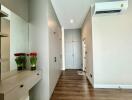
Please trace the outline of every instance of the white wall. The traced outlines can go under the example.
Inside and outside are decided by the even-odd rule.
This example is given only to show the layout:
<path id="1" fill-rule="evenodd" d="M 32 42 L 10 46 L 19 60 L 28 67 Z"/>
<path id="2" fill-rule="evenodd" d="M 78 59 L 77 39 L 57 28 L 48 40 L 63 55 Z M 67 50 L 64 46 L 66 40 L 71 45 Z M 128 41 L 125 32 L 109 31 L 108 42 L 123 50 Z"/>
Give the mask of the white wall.
<path id="1" fill-rule="evenodd" d="M 93 33 L 93 57 L 94 75 L 95 87 L 102 87 L 104 86 L 108 87 L 110 86 L 111 87 L 115 85 L 116 85 L 117 88 L 120 85 L 124 85 L 128 86 L 132 88 L 132 79 L 129 77 L 132 76 L 132 33 L 132 19 L 131 21 L 132 15 L 132 1 L 130 0 L 129 1 L 129 6 L 128 10 L 125 14 L 121 15 L 113 15 L 97 16 L 93 17 L 92 21 Z"/>
<path id="2" fill-rule="evenodd" d="M 49 43 L 48 27 L 47 22 L 48 24 L 48 4 L 47 0 L 30 0 L 29 4 L 29 29 L 30 45 L 30 51 L 36 51 L 38 54 L 38 62 L 37 66 L 41 68 L 42 72 L 42 79 L 38 85 L 34 87 L 32 93 L 31 92 L 32 98 L 31 96 L 30 100 L 49 100 L 49 47 L 48 43 Z"/>
<path id="3" fill-rule="evenodd" d="M 8 17 L 2 18 L 4 19 L 8 21 L 9 21 L 10 26 L 9 27 L 10 30 L 9 31 L 10 35 L 9 36 L 10 42 L 9 40 L 10 44 L 9 42 L 10 46 L 7 48 L 10 48 L 10 69 L 9 67 L 10 71 L 17 69 L 17 64 L 16 66 L 15 58 L 14 54 L 17 53 L 21 52 L 26 53 L 29 51 L 29 46 L 28 48 L 29 40 L 29 36 L 28 29 L 29 31 L 28 26 L 28 22 L 24 20 L 24 19 L 17 15 L 13 12 L 8 9 L 6 9 L 8 8 L 2 5 L 1 9 L 8 14 Z M 5 39 L 4 37 L 3 39 Z"/>
<path id="4" fill-rule="evenodd" d="M 57 82 L 61 73 L 62 63 L 62 37 L 61 26 L 59 22 L 55 12 L 52 5 L 50 0 L 49 0 L 48 5 L 48 27 L 49 31 L 48 29 L 49 33 L 49 78 L 50 92 L 50 96 L 51 96 L 53 92 Z M 53 57 L 56 57 L 56 61 L 55 63 L 55 58 Z"/>
<path id="5" fill-rule="evenodd" d="M 85 63 L 86 65 L 86 74 L 89 80 L 92 84 L 94 84 L 93 69 L 93 56 L 92 41 L 92 23 L 91 10 L 89 10 L 88 15 L 87 15 L 83 25 L 82 28 L 82 33 L 81 31 L 82 35 L 82 41 L 85 41 L 86 48 L 86 52 L 87 52 L 85 57 L 86 57 Z M 92 78 L 91 76 L 92 74 Z"/>
<path id="6" fill-rule="evenodd" d="M 14 61 L 15 57 L 14 54 L 20 52 L 28 53 L 27 52 L 29 51 L 28 44 L 29 43 L 28 38 L 28 23 L 20 17 L 15 14 L 12 12 L 11 11 L 10 22 L 10 70 L 13 70 L 17 68 L 17 66 L 15 60 Z"/>
<path id="7" fill-rule="evenodd" d="M 0 0 L 0 3 L 7 7 L 8 8 L 12 11 L 20 16 L 25 20 L 28 21 L 28 0 Z"/>

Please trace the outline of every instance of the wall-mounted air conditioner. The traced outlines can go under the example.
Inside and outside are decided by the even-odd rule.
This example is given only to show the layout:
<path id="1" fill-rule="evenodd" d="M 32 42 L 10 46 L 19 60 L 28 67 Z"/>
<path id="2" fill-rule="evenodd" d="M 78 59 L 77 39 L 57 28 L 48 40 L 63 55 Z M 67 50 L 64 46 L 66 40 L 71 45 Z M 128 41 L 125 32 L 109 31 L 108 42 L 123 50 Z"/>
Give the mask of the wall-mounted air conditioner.
<path id="1" fill-rule="evenodd" d="M 119 0 L 121 1 L 117 1 L 105 2 L 99 2 L 95 3 L 94 8 L 93 6 L 94 15 L 99 14 L 107 14 L 118 13 L 122 13 L 127 10 L 128 6 L 128 0 Z"/>

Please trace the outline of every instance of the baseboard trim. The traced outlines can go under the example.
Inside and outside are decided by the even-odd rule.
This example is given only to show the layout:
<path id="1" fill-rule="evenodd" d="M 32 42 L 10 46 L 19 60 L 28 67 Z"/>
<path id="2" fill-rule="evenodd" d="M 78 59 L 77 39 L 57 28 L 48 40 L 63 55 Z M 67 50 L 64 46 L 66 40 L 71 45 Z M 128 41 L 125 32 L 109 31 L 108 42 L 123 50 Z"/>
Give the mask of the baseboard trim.
<path id="1" fill-rule="evenodd" d="M 86 76 L 92 87 L 94 87 L 94 83 L 93 83 L 91 78 L 86 74 Z"/>
<path id="2" fill-rule="evenodd" d="M 105 88 L 118 89 L 132 89 L 132 85 L 128 85 L 116 84 L 94 84 L 94 88 Z"/>
<path id="3" fill-rule="evenodd" d="M 62 70 L 65 71 L 65 67 L 62 67 Z"/>

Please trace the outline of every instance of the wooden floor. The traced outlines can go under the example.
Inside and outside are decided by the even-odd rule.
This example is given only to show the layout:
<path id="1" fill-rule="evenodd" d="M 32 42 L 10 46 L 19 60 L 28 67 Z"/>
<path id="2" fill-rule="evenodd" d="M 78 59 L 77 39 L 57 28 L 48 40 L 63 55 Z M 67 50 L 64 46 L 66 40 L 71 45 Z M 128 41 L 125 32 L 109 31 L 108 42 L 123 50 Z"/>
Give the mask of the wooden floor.
<path id="1" fill-rule="evenodd" d="M 51 100 L 132 100 L 132 90 L 112 89 L 93 89 L 87 80 L 85 76 L 80 76 L 77 74 L 77 70 L 68 70 L 64 72 L 63 73 L 59 80 L 57 85 L 51 98 Z"/>

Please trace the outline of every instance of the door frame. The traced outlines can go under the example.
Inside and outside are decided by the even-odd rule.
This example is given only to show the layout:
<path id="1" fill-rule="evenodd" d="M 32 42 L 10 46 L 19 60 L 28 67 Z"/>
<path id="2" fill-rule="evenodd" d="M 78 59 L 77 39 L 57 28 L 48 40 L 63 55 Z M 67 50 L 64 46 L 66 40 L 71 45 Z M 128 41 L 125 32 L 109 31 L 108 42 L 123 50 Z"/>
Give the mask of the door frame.
<path id="1" fill-rule="evenodd" d="M 86 49 L 86 42 L 85 38 L 83 39 L 82 40 L 82 58 L 83 62 L 82 60 L 83 64 L 83 71 L 86 71 L 86 52 L 87 54 Z"/>

